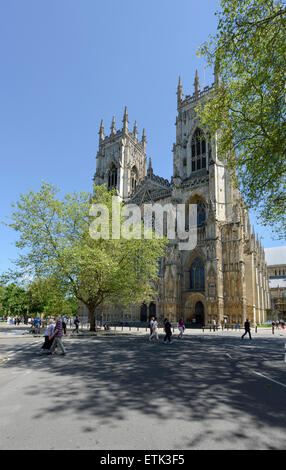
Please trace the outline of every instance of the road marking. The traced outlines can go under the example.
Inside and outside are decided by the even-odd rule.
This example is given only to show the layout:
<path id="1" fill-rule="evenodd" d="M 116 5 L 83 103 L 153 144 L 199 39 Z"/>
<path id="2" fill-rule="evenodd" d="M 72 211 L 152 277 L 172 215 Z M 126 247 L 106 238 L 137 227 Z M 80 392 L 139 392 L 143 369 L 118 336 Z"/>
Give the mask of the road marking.
<path id="1" fill-rule="evenodd" d="M 285 388 L 286 388 L 286 385 L 280 382 L 276 381 L 273 379 L 269 378 L 269 377 L 262 374 L 258 372 L 254 371 L 253 372 L 253 373 L 264 378 L 277 384 Z"/>

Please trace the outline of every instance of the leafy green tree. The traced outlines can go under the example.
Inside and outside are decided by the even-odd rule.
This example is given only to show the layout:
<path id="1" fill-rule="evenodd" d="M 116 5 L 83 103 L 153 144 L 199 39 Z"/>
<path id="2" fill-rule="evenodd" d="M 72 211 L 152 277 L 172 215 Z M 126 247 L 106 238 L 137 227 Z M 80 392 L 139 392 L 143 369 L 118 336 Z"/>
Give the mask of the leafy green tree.
<path id="1" fill-rule="evenodd" d="M 209 130 L 210 134 L 218 136 L 218 151 L 225 156 L 235 179 L 241 190 L 247 206 L 255 208 L 262 224 L 272 226 L 277 238 L 286 238 L 286 122 L 286 104 L 285 100 L 286 82 L 286 10 L 284 2 L 272 0 L 220 0 L 221 10 L 217 12 L 218 18 L 217 34 L 200 47 L 199 54 L 207 59 L 208 64 L 215 67 L 217 86 L 204 107 L 197 107 L 203 124 Z"/>
<path id="2" fill-rule="evenodd" d="M 41 279 L 36 279 L 32 282 L 30 284 L 27 289 L 28 307 L 30 313 L 41 313 L 46 316 L 65 315 L 70 316 L 76 313 L 75 304 L 75 298 L 71 296 L 67 296 L 66 290 L 63 287 L 55 278 L 43 278 Z"/>
<path id="3" fill-rule="evenodd" d="M 68 194 L 61 200 L 57 198 L 58 189 L 44 182 L 39 192 L 31 192 L 20 196 L 20 200 L 13 205 L 12 222 L 8 225 L 20 234 L 16 246 L 22 251 L 16 262 L 17 276 L 31 276 L 35 278 L 54 278 L 64 291 L 85 304 L 90 314 L 90 329 L 95 330 L 95 313 L 98 306 L 105 302 L 126 304 L 139 303 L 151 299 L 154 294 L 154 287 L 158 274 L 158 261 L 163 256 L 167 240 L 154 238 L 150 239 L 126 239 L 121 236 L 117 239 L 98 238 L 90 235 L 90 229 L 93 219 L 90 214 L 91 203 L 102 204 L 108 209 L 108 217 L 105 223 L 99 224 L 98 229 L 110 230 L 114 221 L 112 211 L 112 192 L 107 191 L 105 186 L 95 187 L 93 195 L 84 192 Z M 124 219 L 122 217 L 116 222 L 123 226 Z"/>
<path id="4" fill-rule="evenodd" d="M 11 316 L 15 316 L 22 315 L 26 314 L 27 310 L 28 301 L 27 296 L 25 289 L 13 283 L 6 286 L 1 286 L 0 293 L 0 303 L 2 312 L 6 316 L 10 315 Z"/>

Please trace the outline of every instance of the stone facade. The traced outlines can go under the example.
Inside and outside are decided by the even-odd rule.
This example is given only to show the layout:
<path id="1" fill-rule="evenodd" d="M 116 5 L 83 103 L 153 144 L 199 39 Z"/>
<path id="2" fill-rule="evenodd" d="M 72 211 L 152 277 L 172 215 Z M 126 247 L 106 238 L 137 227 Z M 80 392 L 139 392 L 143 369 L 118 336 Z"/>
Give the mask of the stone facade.
<path id="1" fill-rule="evenodd" d="M 173 322 L 183 317 L 186 323 L 207 324 L 215 319 L 218 324 L 225 320 L 229 323 L 243 323 L 247 317 L 253 325 L 266 320 L 266 310 L 270 308 L 268 277 L 264 251 L 250 224 L 248 215 L 239 192 L 234 186 L 222 155 L 218 155 L 216 136 L 209 137 L 201 126 L 195 110 L 198 103 L 204 103 L 219 78 L 215 76 L 214 85 L 200 90 L 198 74 L 196 72 L 194 93 L 184 97 L 180 78 L 177 90 L 176 141 L 173 147 L 173 175 L 171 182 L 153 174 L 151 159 L 147 170 L 145 130 L 142 139 L 138 142 L 136 122 L 133 132 L 129 132 L 127 108 L 124 114 L 122 130 L 116 132 L 113 118 L 110 136 L 104 137 L 103 122 L 100 129 L 99 150 L 97 156 L 96 173 L 94 179 L 95 184 L 107 183 L 108 187 L 116 187 L 118 194 L 125 203 L 131 202 L 140 205 L 151 202 L 163 204 L 197 204 L 198 212 L 197 246 L 192 251 L 178 249 L 178 240 L 171 240 L 166 257 L 162 260 L 158 285 L 158 296 L 150 306 L 142 306 L 132 310 L 132 317 L 126 312 L 123 319 L 147 321 L 150 315 L 155 313 L 160 318 L 166 317 Z M 105 319 L 116 320 L 116 310 L 105 308 Z"/>
<path id="2" fill-rule="evenodd" d="M 269 317 L 269 320 L 282 320 L 286 321 L 286 245 L 281 247 L 276 247 L 265 249 L 266 255 L 267 267 L 270 283 L 270 289 L 271 309 Z"/>

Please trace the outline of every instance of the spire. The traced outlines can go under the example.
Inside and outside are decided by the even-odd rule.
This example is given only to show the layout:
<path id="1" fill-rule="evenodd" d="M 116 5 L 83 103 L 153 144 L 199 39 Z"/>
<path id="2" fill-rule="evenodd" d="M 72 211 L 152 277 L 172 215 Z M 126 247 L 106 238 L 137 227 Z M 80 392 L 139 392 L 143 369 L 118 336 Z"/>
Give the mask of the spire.
<path id="1" fill-rule="evenodd" d="M 126 132 L 128 131 L 128 126 L 129 122 L 128 119 L 128 115 L 127 106 L 125 106 L 125 108 L 123 120 L 122 123 L 123 121 L 123 131 Z"/>
<path id="2" fill-rule="evenodd" d="M 138 135 L 138 129 L 136 119 L 135 121 L 133 131 L 133 133 L 136 139 L 137 139 Z"/>
<path id="3" fill-rule="evenodd" d="M 195 80 L 194 84 L 195 90 L 195 94 L 198 94 L 200 90 L 199 78 L 198 71 L 197 69 L 196 71 Z"/>
<path id="4" fill-rule="evenodd" d="M 99 132 L 99 141 L 101 142 L 103 141 L 105 136 L 104 133 L 104 127 L 103 120 L 102 118 Z"/>
<path id="5" fill-rule="evenodd" d="M 153 172 L 151 157 L 149 159 L 149 163 L 147 172 L 147 176 L 150 177 L 152 176 Z"/>
<path id="6" fill-rule="evenodd" d="M 179 76 L 179 80 L 177 90 L 177 105 L 179 106 L 181 104 L 183 97 L 183 90 L 181 80 L 181 76 Z"/>
<path id="7" fill-rule="evenodd" d="M 116 134 L 115 120 L 115 116 L 113 116 L 112 121 L 111 127 L 110 130 L 111 128 L 111 133 L 112 135 Z"/>
<path id="8" fill-rule="evenodd" d="M 141 141 L 143 145 L 144 149 L 145 152 L 146 146 L 146 141 L 147 143 L 146 136 L 145 128 L 143 128 L 142 139 Z"/>

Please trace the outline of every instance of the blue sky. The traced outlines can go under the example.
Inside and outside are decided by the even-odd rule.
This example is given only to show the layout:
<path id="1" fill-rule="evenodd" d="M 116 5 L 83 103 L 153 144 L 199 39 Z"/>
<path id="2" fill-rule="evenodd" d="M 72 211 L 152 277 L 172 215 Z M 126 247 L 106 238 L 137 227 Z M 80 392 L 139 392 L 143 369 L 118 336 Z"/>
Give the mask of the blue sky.
<path id="1" fill-rule="evenodd" d="M 20 193 L 39 189 L 42 180 L 53 183 L 64 192 L 91 190 L 97 149 L 100 120 L 104 118 L 105 130 L 109 132 L 112 116 L 116 117 L 117 128 L 121 127 L 124 107 L 128 106 L 130 126 L 137 120 L 140 136 L 145 126 L 147 135 L 147 157 L 151 156 L 155 173 L 169 179 L 172 174 L 172 147 L 175 139 L 176 91 L 179 76 L 181 74 L 184 94 L 192 94 L 195 72 L 198 68 L 202 88 L 213 81 L 212 71 L 206 70 L 204 61 L 196 57 L 197 48 L 216 31 L 215 11 L 218 7 L 217 0 L 143 0 L 48 0 L 2 0 L 0 6 L 0 58 L 1 62 L 0 89 L 0 155 L 1 159 L 0 200 L 0 219 L 4 220 L 11 213 L 10 203 L 18 199 Z M 11 230 L 2 225 L 0 235 L 0 272 L 6 269 L 17 253 L 13 245 L 16 238 Z M 258 227 L 252 215 L 252 221 L 259 235 L 264 237 L 264 247 L 279 246 L 282 242 L 273 242 L 270 232 Z"/>

